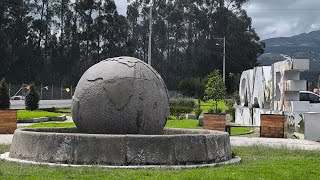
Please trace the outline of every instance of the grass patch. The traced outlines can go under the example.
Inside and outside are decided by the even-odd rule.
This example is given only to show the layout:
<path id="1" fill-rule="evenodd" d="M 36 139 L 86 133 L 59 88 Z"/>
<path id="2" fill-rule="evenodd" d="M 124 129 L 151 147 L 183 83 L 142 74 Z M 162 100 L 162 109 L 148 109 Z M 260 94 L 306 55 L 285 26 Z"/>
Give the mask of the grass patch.
<path id="1" fill-rule="evenodd" d="M 165 127 L 170 128 L 178 128 L 195 129 L 202 129 L 202 127 L 200 126 L 198 126 L 198 121 L 196 120 L 168 120 Z"/>
<path id="2" fill-rule="evenodd" d="M 197 129 L 202 129 L 202 127 L 198 126 L 198 121 L 196 120 L 168 120 L 166 126 L 164 127 L 171 128 L 180 128 Z M 53 128 L 70 127 L 75 127 L 75 125 L 73 122 L 63 123 L 57 122 L 59 123 L 39 123 L 28 126 L 27 128 Z"/>
<path id="3" fill-rule="evenodd" d="M 59 123 L 39 123 L 28 126 L 26 127 L 29 128 L 56 128 L 71 127 L 75 127 L 75 124 L 72 122 L 63 123 L 57 122 Z"/>
<path id="4" fill-rule="evenodd" d="M 10 145 L 0 145 L 0 154 L 1 154 L 5 152 L 9 152 L 10 149 Z"/>
<path id="5" fill-rule="evenodd" d="M 45 111 L 51 112 L 63 114 L 70 116 L 72 112 L 71 108 L 49 108 L 44 110 L 47 110 Z"/>
<path id="6" fill-rule="evenodd" d="M 71 114 L 72 110 L 71 112 L 71 109 L 56 109 L 55 112 L 57 113 L 70 114 Z"/>
<path id="7" fill-rule="evenodd" d="M 215 108 L 215 104 L 213 100 L 211 99 L 207 101 L 201 101 L 200 106 L 201 104 L 201 106 L 202 111 L 203 109 L 202 114 L 205 113 L 206 113 L 210 110 L 208 109 Z M 224 101 L 219 101 L 218 104 L 218 108 L 225 112 L 228 108 L 225 103 Z M 195 99 L 195 102 L 197 106 L 198 104 L 198 100 Z"/>
<path id="8" fill-rule="evenodd" d="M 231 129 L 231 135 L 237 135 L 246 134 L 252 131 L 252 128 L 248 128 L 236 127 L 237 128 L 233 127 Z"/>
<path id="9" fill-rule="evenodd" d="M 199 126 L 197 120 L 190 120 L 187 119 L 183 120 L 168 120 L 166 126 L 164 127 L 169 128 L 176 128 L 195 129 L 203 129 L 203 127 Z M 62 123 L 60 122 L 54 123 L 49 122 L 51 123 L 44 122 L 46 123 L 39 123 L 28 126 L 26 127 L 29 128 L 56 128 L 71 127 L 75 127 L 75 124 L 72 122 Z M 231 135 L 236 135 L 243 134 L 247 133 L 251 131 L 251 128 L 231 128 Z"/>
<path id="10" fill-rule="evenodd" d="M 0 179 L 86 179 L 318 179 L 320 176 L 319 166 L 320 162 L 320 153 L 316 151 L 289 150 L 285 149 L 273 149 L 265 147 L 237 147 L 233 148 L 233 152 L 238 156 L 242 158 L 242 163 L 230 165 L 225 165 L 213 168 L 204 168 L 181 170 L 111 170 L 94 167 L 88 168 L 54 167 L 34 165 L 22 164 L 0 161 Z M 8 146 L 0 146 L 0 154 L 9 150 Z"/>
<path id="11" fill-rule="evenodd" d="M 18 110 L 17 113 L 17 119 L 30 119 L 34 118 L 49 117 L 58 117 L 63 115 L 60 113 L 51 112 L 40 110 L 33 111 L 23 110 Z"/>
<path id="12" fill-rule="evenodd" d="M 56 112 L 65 113 L 71 113 L 71 109 L 56 109 Z"/>

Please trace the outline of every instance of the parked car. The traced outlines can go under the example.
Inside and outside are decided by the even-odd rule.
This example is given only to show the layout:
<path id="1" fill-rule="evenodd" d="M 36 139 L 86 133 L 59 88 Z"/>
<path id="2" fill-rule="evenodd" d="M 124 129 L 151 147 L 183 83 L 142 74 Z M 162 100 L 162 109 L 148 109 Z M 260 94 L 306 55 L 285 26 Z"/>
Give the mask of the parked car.
<path id="1" fill-rule="evenodd" d="M 9 99 L 12 100 L 24 100 L 26 98 L 23 96 L 13 96 Z"/>
<path id="2" fill-rule="evenodd" d="M 309 101 L 311 103 L 320 103 L 320 95 L 314 93 L 309 91 L 300 91 L 300 101 Z"/>

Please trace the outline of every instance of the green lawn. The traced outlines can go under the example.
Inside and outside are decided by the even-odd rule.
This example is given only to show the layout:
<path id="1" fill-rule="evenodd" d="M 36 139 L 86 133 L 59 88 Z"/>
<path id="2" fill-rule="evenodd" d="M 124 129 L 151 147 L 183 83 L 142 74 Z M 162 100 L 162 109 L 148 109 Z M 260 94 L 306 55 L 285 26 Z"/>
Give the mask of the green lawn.
<path id="1" fill-rule="evenodd" d="M 252 129 L 250 128 L 244 128 L 238 127 L 236 128 L 231 128 L 231 135 L 237 135 L 246 134 L 252 131 Z"/>
<path id="2" fill-rule="evenodd" d="M 71 113 L 71 109 L 57 109 L 56 112 L 65 113 Z"/>
<path id="3" fill-rule="evenodd" d="M 114 170 L 104 169 L 96 167 L 86 168 L 54 167 L 22 164 L 0 161 L 0 179 L 4 179 L 8 180 L 13 179 L 83 179 L 319 179 L 320 175 L 320 170 L 319 166 L 320 162 L 320 155 L 319 151 L 288 150 L 286 149 L 273 149 L 265 147 L 233 147 L 233 152 L 238 156 L 242 158 L 242 162 L 238 164 L 227 165 L 211 168 L 204 168 L 181 170 Z M 9 146 L 0 146 L 0 154 L 9 151 Z"/>
<path id="4" fill-rule="evenodd" d="M 26 127 L 29 128 L 55 128 L 70 127 L 75 127 L 75 124 L 72 122 L 62 123 L 64 122 L 59 122 L 55 123 L 39 123 L 28 126 Z"/>
<path id="5" fill-rule="evenodd" d="M 28 119 L 44 117 L 58 117 L 63 115 L 60 113 L 51 112 L 40 110 L 33 111 L 23 110 L 18 110 L 17 113 L 17 119 Z"/>
<path id="6" fill-rule="evenodd" d="M 196 120 L 168 120 L 166 126 L 164 127 L 171 128 L 179 128 L 196 129 L 202 129 L 202 127 L 200 126 L 198 126 L 198 121 Z"/>
<path id="7" fill-rule="evenodd" d="M 198 121 L 196 120 L 168 120 L 166 126 L 164 127 L 171 128 L 177 128 L 196 129 L 202 129 L 202 127 L 200 126 L 198 126 Z M 71 127 L 75 127 L 75 124 L 72 122 L 65 123 L 61 122 L 54 123 L 50 123 L 44 122 L 46 123 L 39 123 L 26 127 L 29 128 L 54 128 Z M 251 131 L 251 128 L 231 128 L 231 135 L 236 135 L 243 134 L 247 133 Z"/>
<path id="8" fill-rule="evenodd" d="M 55 111 L 56 113 L 60 113 L 68 115 L 71 115 L 72 111 L 71 113 L 71 109 L 56 109 Z"/>
<path id="9" fill-rule="evenodd" d="M 207 101 L 201 101 L 201 109 L 204 111 L 201 113 L 207 113 L 209 109 L 214 108 L 215 108 L 215 104 L 213 100 L 211 99 Z M 219 107 L 222 111 L 226 111 L 228 109 L 227 106 L 226 106 L 224 101 L 219 101 L 218 104 L 218 109 Z M 198 100 L 195 99 L 196 105 L 198 105 Z"/>
<path id="10" fill-rule="evenodd" d="M 198 121 L 194 120 L 168 120 L 166 127 L 171 128 L 181 128 L 198 129 L 202 129 L 202 127 L 198 126 Z M 58 122 L 60 123 L 40 123 L 34 124 L 30 126 L 27 127 L 30 128 L 51 128 L 68 127 L 75 127 L 75 125 L 73 122 L 69 123 L 62 123 Z"/>

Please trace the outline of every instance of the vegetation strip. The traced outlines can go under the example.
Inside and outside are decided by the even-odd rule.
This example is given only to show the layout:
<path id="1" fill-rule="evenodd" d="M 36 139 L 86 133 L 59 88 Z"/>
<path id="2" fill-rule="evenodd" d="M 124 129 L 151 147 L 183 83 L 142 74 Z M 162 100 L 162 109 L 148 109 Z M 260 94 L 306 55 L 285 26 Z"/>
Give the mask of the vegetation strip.
<path id="1" fill-rule="evenodd" d="M 236 157 L 231 159 L 227 161 L 218 163 L 203 164 L 185 165 L 142 165 L 122 166 L 101 165 L 81 165 L 67 164 L 55 163 L 39 162 L 23 160 L 11 158 L 9 157 L 9 153 L 3 153 L 5 154 L 0 154 L 0 159 L 2 159 L 6 161 L 20 163 L 29 164 L 40 165 L 51 166 L 72 167 L 78 168 L 81 167 L 96 167 L 110 169 L 184 169 L 203 168 L 216 167 L 216 166 L 232 164 L 236 163 L 240 163 L 241 159 L 242 158 Z"/>
<path id="2" fill-rule="evenodd" d="M 53 117 L 59 117 L 63 115 L 64 114 L 59 113 L 51 112 L 40 110 L 33 111 L 23 110 L 18 110 L 17 115 L 17 119 L 31 119 L 35 118 L 50 117 L 48 118 Z"/>
<path id="3" fill-rule="evenodd" d="M 318 179 L 320 176 L 319 166 L 320 162 L 320 155 L 319 151 L 290 150 L 286 149 L 275 149 L 259 146 L 252 147 L 233 147 L 233 153 L 242 159 L 240 164 L 234 164 L 212 168 L 184 169 L 182 170 L 122 170 L 120 169 L 110 170 L 97 167 L 82 168 L 60 167 L 54 167 L 34 165 L 27 165 L 8 162 L 0 160 L 0 179 L 19 179 L 23 178 L 30 179 L 102 179 L 108 178 L 115 179 L 147 179 L 151 178 L 156 179 L 212 179 L 213 176 L 216 179 L 262 179 Z M 9 146 L 0 146 L 0 152 L 1 154 L 9 151 Z"/>
<path id="4" fill-rule="evenodd" d="M 202 129 L 202 127 L 198 125 L 198 121 L 196 120 L 168 120 L 166 126 L 164 127 L 171 128 L 177 128 L 196 129 Z M 39 123 L 26 127 L 29 128 L 54 128 L 71 127 L 75 127 L 75 125 L 73 122 L 63 123 L 57 122 L 59 123 Z M 237 135 L 246 134 L 252 131 L 252 129 L 250 128 L 232 128 L 231 131 L 231 135 Z"/>

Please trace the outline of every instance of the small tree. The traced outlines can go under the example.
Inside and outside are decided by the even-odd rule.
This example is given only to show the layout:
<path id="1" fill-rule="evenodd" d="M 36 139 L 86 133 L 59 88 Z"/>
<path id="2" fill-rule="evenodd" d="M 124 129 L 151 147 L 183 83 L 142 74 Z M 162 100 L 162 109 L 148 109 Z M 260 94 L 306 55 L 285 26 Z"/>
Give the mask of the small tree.
<path id="1" fill-rule="evenodd" d="M 6 82 L 5 84 L 5 80 L 3 77 L 0 82 L 0 109 L 2 110 L 9 109 L 10 107 L 10 99 L 9 92 Z"/>
<path id="2" fill-rule="evenodd" d="M 215 107 L 216 113 L 218 110 L 218 102 L 221 100 L 225 99 L 226 92 L 226 88 L 222 78 L 219 70 L 215 70 L 208 76 L 208 80 L 206 85 L 205 94 L 205 99 L 213 99 L 215 103 Z"/>
<path id="3" fill-rule="evenodd" d="M 38 109 L 39 105 L 39 100 L 40 100 L 38 92 L 37 92 L 34 84 L 31 84 L 30 87 L 30 89 L 26 97 L 25 101 L 26 109 L 30 111 L 33 111 Z"/>

